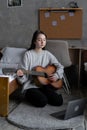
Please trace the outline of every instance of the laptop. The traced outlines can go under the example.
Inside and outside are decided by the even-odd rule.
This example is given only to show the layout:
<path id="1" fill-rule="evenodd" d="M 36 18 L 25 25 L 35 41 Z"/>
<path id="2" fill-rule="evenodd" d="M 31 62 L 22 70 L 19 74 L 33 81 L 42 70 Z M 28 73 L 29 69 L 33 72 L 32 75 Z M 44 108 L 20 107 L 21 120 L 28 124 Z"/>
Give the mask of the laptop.
<path id="1" fill-rule="evenodd" d="M 85 108 L 86 103 L 86 99 L 84 98 L 80 99 L 76 99 L 68 102 L 67 109 L 62 111 L 57 112 L 50 114 L 52 116 L 61 120 L 66 120 L 71 118 L 74 117 L 81 115 L 83 115 Z"/>

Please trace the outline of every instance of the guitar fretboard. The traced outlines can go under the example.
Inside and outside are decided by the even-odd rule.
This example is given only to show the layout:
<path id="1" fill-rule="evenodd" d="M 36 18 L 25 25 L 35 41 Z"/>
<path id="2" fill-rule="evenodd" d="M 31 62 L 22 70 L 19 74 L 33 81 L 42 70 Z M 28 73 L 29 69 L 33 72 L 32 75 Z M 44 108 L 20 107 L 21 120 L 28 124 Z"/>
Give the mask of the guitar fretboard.
<path id="1" fill-rule="evenodd" d="M 47 77 L 47 74 L 43 72 L 31 71 L 25 70 L 23 71 L 26 75 L 27 72 L 27 74 L 36 76 Z"/>

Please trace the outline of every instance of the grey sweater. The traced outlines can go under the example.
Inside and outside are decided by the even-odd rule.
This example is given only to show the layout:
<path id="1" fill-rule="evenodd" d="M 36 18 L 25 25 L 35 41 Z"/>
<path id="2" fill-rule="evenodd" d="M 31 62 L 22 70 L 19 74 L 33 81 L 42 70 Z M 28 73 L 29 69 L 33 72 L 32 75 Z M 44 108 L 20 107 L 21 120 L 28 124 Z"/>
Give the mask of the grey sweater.
<path id="1" fill-rule="evenodd" d="M 55 65 L 57 69 L 56 68 L 55 76 L 57 76 L 57 79 L 62 79 L 63 77 L 64 68 L 62 64 L 61 66 L 61 64 L 56 58 L 53 54 L 46 50 L 42 50 L 41 52 L 37 52 L 34 50 L 30 50 L 26 52 L 25 53 L 23 58 L 23 62 L 21 66 L 23 69 L 31 71 L 34 67 L 38 66 L 45 67 L 48 65 L 52 65 L 53 64 Z M 39 87 L 35 85 L 37 84 L 31 83 L 32 76 L 30 75 L 25 75 L 22 77 L 17 77 L 18 81 L 23 85 L 23 91 L 26 89 L 32 88 L 36 88 Z"/>

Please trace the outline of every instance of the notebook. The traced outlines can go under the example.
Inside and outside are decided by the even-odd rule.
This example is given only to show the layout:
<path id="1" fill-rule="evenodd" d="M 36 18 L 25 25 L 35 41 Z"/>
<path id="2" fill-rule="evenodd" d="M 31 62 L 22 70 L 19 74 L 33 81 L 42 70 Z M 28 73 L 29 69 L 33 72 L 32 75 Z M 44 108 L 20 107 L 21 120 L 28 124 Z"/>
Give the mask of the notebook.
<path id="1" fill-rule="evenodd" d="M 86 99 L 84 98 L 80 99 L 73 100 L 68 102 L 67 109 L 62 111 L 54 112 L 56 113 L 51 113 L 50 115 L 54 117 L 62 120 L 66 120 L 71 118 L 74 117 L 81 115 L 83 115 L 85 109 L 86 103 Z"/>

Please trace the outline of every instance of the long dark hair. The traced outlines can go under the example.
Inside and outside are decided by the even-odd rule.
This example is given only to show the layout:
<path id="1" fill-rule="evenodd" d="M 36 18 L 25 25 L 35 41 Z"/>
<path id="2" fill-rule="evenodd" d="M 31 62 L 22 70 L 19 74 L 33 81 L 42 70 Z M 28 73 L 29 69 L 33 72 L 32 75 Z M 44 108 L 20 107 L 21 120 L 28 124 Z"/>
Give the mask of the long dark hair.
<path id="1" fill-rule="evenodd" d="M 31 44 L 28 50 L 36 49 L 35 48 L 35 43 L 39 34 L 41 34 L 45 35 L 46 39 L 47 37 L 47 36 L 44 32 L 40 30 L 36 30 L 33 35 L 31 42 Z M 44 46 L 43 51 L 45 48 Z"/>

